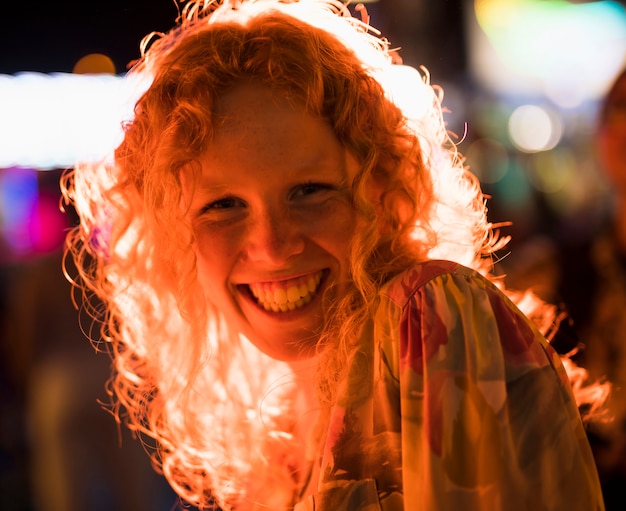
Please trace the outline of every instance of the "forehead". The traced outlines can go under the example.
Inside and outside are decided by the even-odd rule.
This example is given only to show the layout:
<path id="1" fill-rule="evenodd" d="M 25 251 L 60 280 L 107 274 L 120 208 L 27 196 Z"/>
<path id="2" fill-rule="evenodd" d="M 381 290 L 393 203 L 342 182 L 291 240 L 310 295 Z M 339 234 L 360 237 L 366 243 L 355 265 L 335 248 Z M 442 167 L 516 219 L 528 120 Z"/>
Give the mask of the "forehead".
<path id="1" fill-rule="evenodd" d="M 216 98 L 214 111 L 216 118 L 227 120 L 236 117 L 244 117 L 253 115 L 257 110 L 266 111 L 277 110 L 294 111 L 303 108 L 303 103 L 294 98 L 292 94 L 281 89 L 270 86 L 256 80 L 246 80 L 236 84 L 225 92 L 224 94 Z"/>
<path id="2" fill-rule="evenodd" d="M 254 82 L 247 82 L 236 86 L 216 101 L 214 108 L 214 133 L 212 142 L 207 151 L 207 156 L 228 152 L 234 157 L 241 153 L 250 153 L 259 159 L 265 156 L 274 158 L 281 157 L 291 159 L 309 157 L 310 153 L 331 152 L 340 145 L 328 121 L 307 111 L 304 103 L 289 96 L 282 91 Z"/>
<path id="3" fill-rule="evenodd" d="M 308 112 L 303 102 L 287 98 L 282 91 L 254 82 L 237 85 L 215 102 L 213 111 L 214 117 L 214 134 L 200 160 L 202 168 L 202 182 L 206 184 L 255 180 L 263 176 L 273 183 L 279 179 L 289 180 L 299 178 L 316 179 L 325 176 L 346 176 L 347 151 L 337 138 L 329 122 Z"/>

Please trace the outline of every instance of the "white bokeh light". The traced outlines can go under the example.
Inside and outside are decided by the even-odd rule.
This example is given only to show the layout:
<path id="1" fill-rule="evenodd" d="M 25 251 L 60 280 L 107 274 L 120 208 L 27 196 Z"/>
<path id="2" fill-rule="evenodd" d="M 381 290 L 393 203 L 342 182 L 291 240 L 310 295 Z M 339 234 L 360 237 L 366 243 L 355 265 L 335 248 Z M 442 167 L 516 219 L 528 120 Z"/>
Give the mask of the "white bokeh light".
<path id="1" fill-rule="evenodd" d="M 0 75 L 0 167 L 18 166 L 42 169 L 62 168 L 74 165 L 77 161 L 99 159 L 109 154 L 120 143 L 122 136 L 122 121 L 131 119 L 133 100 L 141 89 L 135 81 L 113 75 L 94 75 L 21 73 L 16 75 Z"/>
<path id="2" fill-rule="evenodd" d="M 544 151 L 554 148 L 560 140 L 562 135 L 562 125 L 558 117 L 539 106 L 535 105 L 523 105 L 516 108 L 510 116 L 508 124 L 509 136 L 512 143 L 521 151 L 529 153 Z"/>

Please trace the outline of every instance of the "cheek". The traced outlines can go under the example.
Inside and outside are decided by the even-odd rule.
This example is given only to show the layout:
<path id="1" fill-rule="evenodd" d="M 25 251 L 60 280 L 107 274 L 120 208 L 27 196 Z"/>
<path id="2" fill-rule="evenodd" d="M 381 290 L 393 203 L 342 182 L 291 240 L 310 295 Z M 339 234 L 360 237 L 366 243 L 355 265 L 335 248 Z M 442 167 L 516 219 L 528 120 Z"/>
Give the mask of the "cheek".
<path id="1" fill-rule="evenodd" d="M 198 253 L 197 256 L 197 266 L 198 280 L 206 296 L 211 302 L 215 302 L 215 293 L 217 286 L 217 279 L 215 273 L 215 267 L 213 263 L 202 254 Z"/>
<path id="2" fill-rule="evenodd" d="M 227 244 L 218 239 L 214 238 L 210 240 L 200 240 L 195 247 L 197 263 L 198 278 L 208 298 L 214 301 L 216 297 L 224 293 L 229 271 L 232 266 L 231 261 L 232 257 Z"/>
<path id="3" fill-rule="evenodd" d="M 334 256 L 339 261 L 341 265 L 347 264 L 351 246 L 360 223 L 360 216 L 349 204 L 342 204 L 338 207 L 335 207 L 326 217 L 324 222 L 319 222 L 314 237 L 319 240 L 323 240 L 326 250 Z"/>

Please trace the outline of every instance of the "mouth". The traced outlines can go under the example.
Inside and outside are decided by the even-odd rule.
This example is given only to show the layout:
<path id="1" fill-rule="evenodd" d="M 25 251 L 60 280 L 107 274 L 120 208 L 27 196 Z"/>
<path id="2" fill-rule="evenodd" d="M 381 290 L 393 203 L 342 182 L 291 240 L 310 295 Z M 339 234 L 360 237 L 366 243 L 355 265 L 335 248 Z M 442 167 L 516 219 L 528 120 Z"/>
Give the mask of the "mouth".
<path id="1" fill-rule="evenodd" d="M 266 311 L 279 313 L 293 311 L 301 308 L 308 304 L 317 294 L 321 286 L 326 270 L 325 270 L 295 278 L 280 281 L 262 282 L 251 283 L 246 285 L 250 294 L 259 306 Z"/>

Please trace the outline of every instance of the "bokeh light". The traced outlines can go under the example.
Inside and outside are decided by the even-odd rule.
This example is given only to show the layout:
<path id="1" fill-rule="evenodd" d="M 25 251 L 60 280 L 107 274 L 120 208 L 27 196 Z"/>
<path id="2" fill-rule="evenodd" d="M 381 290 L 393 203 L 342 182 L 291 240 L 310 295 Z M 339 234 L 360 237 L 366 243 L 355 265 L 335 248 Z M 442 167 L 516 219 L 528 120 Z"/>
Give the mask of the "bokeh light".
<path id="1" fill-rule="evenodd" d="M 516 108 L 510 116 L 508 126 L 510 138 L 515 147 L 524 152 L 530 153 L 548 150 L 554 148 L 561 138 L 563 129 L 560 120 L 556 114 L 549 112 L 545 109 L 536 105 L 523 105 Z"/>
<path id="2" fill-rule="evenodd" d="M 73 69 L 73 74 L 105 74 L 116 75 L 116 70 L 113 60 L 109 56 L 99 53 L 91 53 L 86 55 L 77 61 Z"/>
<path id="3" fill-rule="evenodd" d="M 511 95 L 521 94 L 546 96 L 562 108 L 575 108 L 585 101 L 597 98 L 604 94 L 607 84 L 626 61 L 626 7 L 616 1 L 572 2 L 564 0 L 475 0 L 473 12 L 468 18 L 471 67 L 474 75 L 479 82 L 492 90 Z"/>
<path id="4" fill-rule="evenodd" d="M 2 233 L 3 237 L 12 251 L 19 254 L 29 252 L 35 243 L 33 236 L 35 211 L 37 210 L 39 197 L 36 171 L 32 169 L 16 168 L 9 168 L 0 172 L 0 214 Z"/>
<path id="5" fill-rule="evenodd" d="M 132 118 L 132 99 L 140 92 L 137 83 L 127 78 L 102 74 L 64 74 L 20 73 L 15 75 L 0 75 L 0 141 L 0 167 L 18 166 L 42 169 L 51 169 L 72 166 L 78 161 L 105 158 L 119 143 L 123 135 L 122 121 Z"/>

